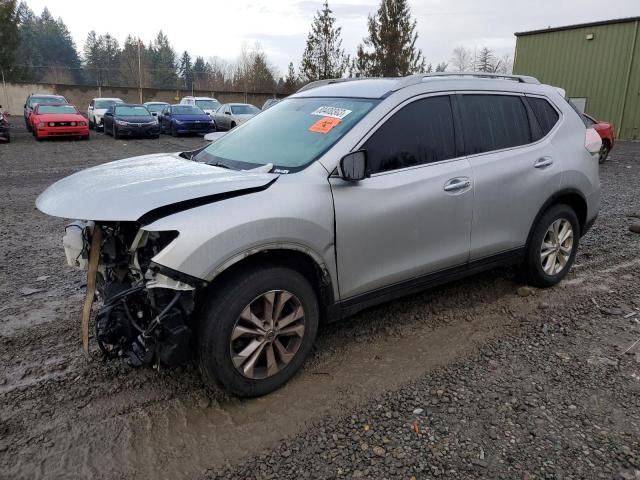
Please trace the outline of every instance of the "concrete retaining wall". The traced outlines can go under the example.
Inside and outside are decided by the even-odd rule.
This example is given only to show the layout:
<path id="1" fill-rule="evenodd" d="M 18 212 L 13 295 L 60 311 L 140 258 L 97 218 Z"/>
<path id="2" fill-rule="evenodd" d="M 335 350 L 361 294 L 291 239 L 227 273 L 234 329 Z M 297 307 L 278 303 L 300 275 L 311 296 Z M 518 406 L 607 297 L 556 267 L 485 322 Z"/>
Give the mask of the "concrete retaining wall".
<path id="1" fill-rule="evenodd" d="M 124 87 L 101 87 L 103 88 L 61 84 L 41 84 L 8 83 L 3 87 L 0 83 L 0 104 L 6 112 L 13 116 L 22 116 L 24 102 L 30 93 L 58 94 L 63 96 L 84 114 L 92 98 L 99 97 L 115 97 L 120 98 L 126 102 L 136 103 L 140 102 L 140 89 Z M 260 108 L 266 100 L 275 96 L 269 93 L 256 93 L 228 92 L 203 91 L 199 90 L 192 93 L 196 96 L 214 97 L 222 103 L 235 102 L 250 103 Z M 170 103 L 178 103 L 183 96 L 191 95 L 191 91 L 147 88 L 142 88 L 142 102 L 153 101 L 162 101 Z"/>

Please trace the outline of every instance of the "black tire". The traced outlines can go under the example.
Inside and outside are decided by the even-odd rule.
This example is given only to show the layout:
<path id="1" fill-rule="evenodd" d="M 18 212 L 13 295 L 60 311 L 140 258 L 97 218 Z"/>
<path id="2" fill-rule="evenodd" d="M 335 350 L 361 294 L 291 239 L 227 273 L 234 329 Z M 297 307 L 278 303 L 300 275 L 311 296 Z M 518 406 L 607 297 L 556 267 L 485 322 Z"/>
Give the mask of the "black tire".
<path id="1" fill-rule="evenodd" d="M 25 122 L 26 130 L 29 132 L 33 131 L 32 130 L 29 122 L 25 117 Z"/>
<path id="2" fill-rule="evenodd" d="M 236 127 L 236 123 L 234 122 L 233 121 L 230 125 L 230 129 L 232 129 Z"/>
<path id="3" fill-rule="evenodd" d="M 89 129 L 90 130 L 96 130 L 96 127 L 94 122 L 89 119 L 88 123 Z"/>
<path id="4" fill-rule="evenodd" d="M 170 127 L 170 135 L 173 137 L 178 137 L 178 134 L 176 130 L 175 129 L 173 124 L 171 124 Z"/>
<path id="5" fill-rule="evenodd" d="M 200 368 L 204 381 L 209 384 L 219 384 L 229 393 L 242 397 L 255 397 L 267 394 L 281 387 L 297 372 L 312 349 L 317 333 L 319 318 L 318 304 L 314 289 L 303 275 L 294 270 L 277 266 L 267 266 L 259 268 L 242 269 L 228 277 L 200 306 L 197 318 L 199 329 L 199 343 L 198 347 Z M 249 378 L 240 373 L 233 364 L 230 347 L 231 335 L 237 319 L 246 306 L 259 296 L 273 290 L 285 290 L 294 294 L 304 310 L 305 330 L 297 351 L 291 360 L 276 373 L 263 379 L 255 379 Z"/>
<path id="6" fill-rule="evenodd" d="M 608 158 L 611 148 L 611 146 L 608 140 L 603 140 L 601 148 L 599 154 L 599 163 L 601 164 L 605 162 Z"/>
<path id="7" fill-rule="evenodd" d="M 114 121 L 114 124 L 112 126 L 112 135 L 115 140 L 117 140 L 119 137 L 115 123 Z"/>
<path id="8" fill-rule="evenodd" d="M 550 287 L 555 285 L 563 279 L 569 271 L 575 260 L 579 244 L 580 232 L 580 225 L 575 211 L 569 206 L 565 204 L 557 204 L 548 208 L 540 218 L 533 231 L 529 244 L 527 248 L 524 267 L 527 280 L 531 285 L 542 288 Z M 564 266 L 555 274 L 546 273 L 543 267 L 543 261 L 541 257 L 541 251 L 547 231 L 555 221 L 560 219 L 563 219 L 569 222 L 572 228 L 573 240 L 570 254 Z"/>
<path id="9" fill-rule="evenodd" d="M 105 124 L 103 122 L 103 134 L 106 136 L 110 135 L 109 134 L 108 129 L 107 129 Z"/>

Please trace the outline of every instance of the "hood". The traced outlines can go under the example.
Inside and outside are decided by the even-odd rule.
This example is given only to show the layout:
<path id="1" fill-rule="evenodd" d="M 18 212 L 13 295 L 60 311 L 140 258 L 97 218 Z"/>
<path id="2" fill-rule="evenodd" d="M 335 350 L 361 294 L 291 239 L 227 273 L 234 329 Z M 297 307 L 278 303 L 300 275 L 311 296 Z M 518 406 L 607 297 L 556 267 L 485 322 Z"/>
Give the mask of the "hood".
<path id="1" fill-rule="evenodd" d="M 39 114 L 35 116 L 39 121 L 45 122 L 86 122 L 86 118 L 79 114 Z"/>
<path id="2" fill-rule="evenodd" d="M 63 218 L 102 221 L 136 221 L 150 211 L 184 202 L 196 201 L 200 204 L 207 203 L 207 197 L 240 192 L 246 190 L 264 188 L 279 176 L 273 174 L 255 173 L 230 170 L 184 159 L 176 153 L 147 155 L 108 163 L 81 171 L 56 182 L 44 191 L 36 200 L 36 208 L 47 214 Z"/>
<path id="3" fill-rule="evenodd" d="M 204 114 L 205 115 L 199 114 L 173 114 L 172 117 L 177 120 L 180 121 L 196 121 L 207 122 L 211 121 L 211 119 L 208 115 Z"/>

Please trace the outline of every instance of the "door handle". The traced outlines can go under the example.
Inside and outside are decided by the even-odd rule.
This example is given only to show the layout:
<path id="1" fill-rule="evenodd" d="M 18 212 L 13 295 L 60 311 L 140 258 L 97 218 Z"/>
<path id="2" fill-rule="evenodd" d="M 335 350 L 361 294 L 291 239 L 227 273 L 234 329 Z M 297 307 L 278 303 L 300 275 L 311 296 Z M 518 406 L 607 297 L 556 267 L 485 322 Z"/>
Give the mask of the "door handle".
<path id="1" fill-rule="evenodd" d="M 553 165 L 553 160 L 549 157 L 540 157 L 534 164 L 534 168 L 545 168 L 550 166 Z"/>
<path id="2" fill-rule="evenodd" d="M 443 188 L 445 192 L 453 192 L 465 189 L 471 186 L 471 180 L 465 177 L 459 177 L 457 178 L 453 178 L 446 182 Z"/>

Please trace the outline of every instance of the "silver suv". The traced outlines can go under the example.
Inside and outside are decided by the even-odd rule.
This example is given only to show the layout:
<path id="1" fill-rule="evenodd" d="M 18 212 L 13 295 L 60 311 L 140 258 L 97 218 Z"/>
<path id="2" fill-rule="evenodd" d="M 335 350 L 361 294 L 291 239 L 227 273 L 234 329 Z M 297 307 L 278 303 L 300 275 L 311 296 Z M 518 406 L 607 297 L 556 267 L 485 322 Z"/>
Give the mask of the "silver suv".
<path id="1" fill-rule="evenodd" d="M 388 79 L 335 80 L 313 83 L 218 140 L 194 152 L 148 155 L 90 168 L 56 182 L 37 199 L 37 208 L 48 214 L 76 220 L 65 229 L 64 244 L 68 262 L 88 270 L 88 289 L 83 320 L 85 348 L 88 343 L 87 328 L 95 288 L 101 306 L 95 318 L 95 339 L 106 356 L 122 356 L 132 365 L 177 365 L 197 358 L 205 380 L 221 384 L 227 391 L 240 396 L 259 396 L 280 387 L 299 369 L 311 350 L 320 323 L 341 319 L 370 306 L 500 264 L 521 264 L 531 284 L 546 288 L 559 282 L 572 266 L 580 238 L 594 222 L 601 202 L 598 169 L 599 135 L 586 127 L 559 90 L 529 78 L 447 74 Z"/>

